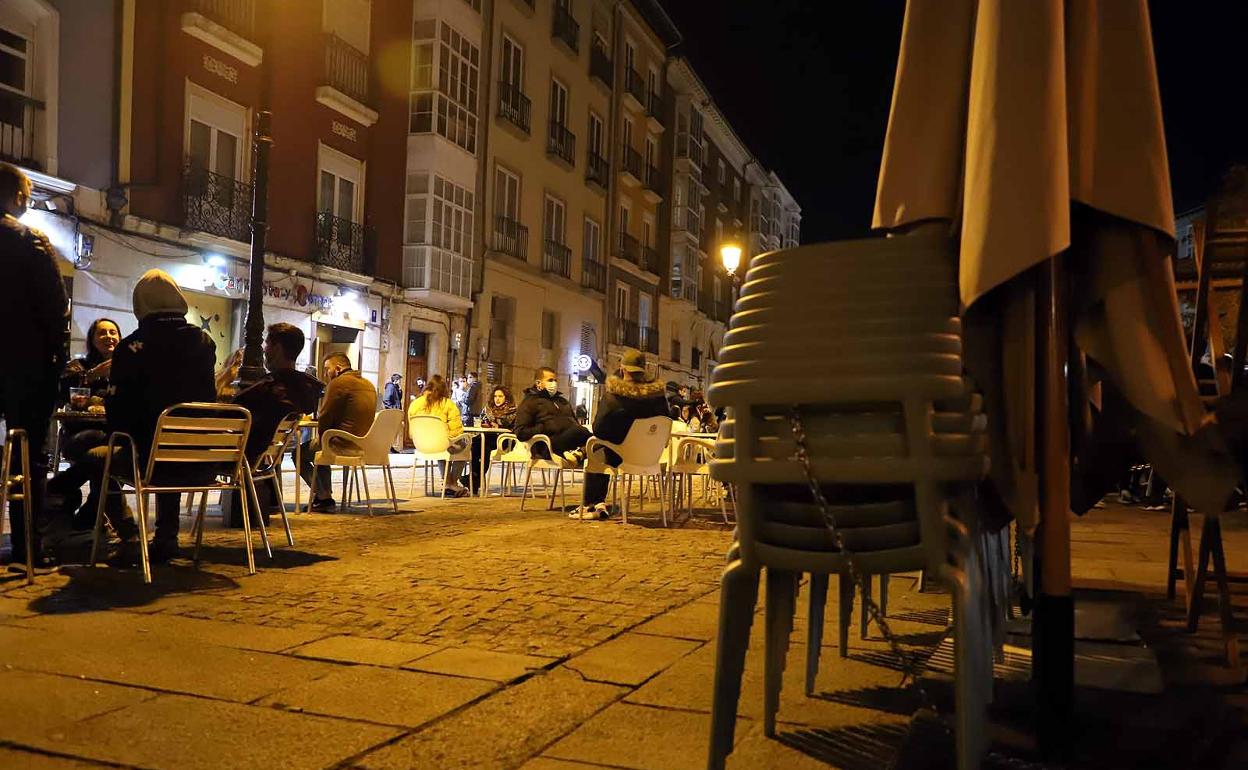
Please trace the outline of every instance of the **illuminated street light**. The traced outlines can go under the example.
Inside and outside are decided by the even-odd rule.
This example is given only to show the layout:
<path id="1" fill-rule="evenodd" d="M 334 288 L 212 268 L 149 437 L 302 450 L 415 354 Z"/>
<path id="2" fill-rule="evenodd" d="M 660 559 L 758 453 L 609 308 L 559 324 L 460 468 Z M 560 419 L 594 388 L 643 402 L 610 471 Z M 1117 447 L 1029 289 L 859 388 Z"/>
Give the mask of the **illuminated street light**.
<path id="1" fill-rule="evenodd" d="M 720 254 L 723 266 L 728 273 L 735 277 L 737 269 L 739 268 L 742 254 L 742 249 L 740 245 L 732 241 L 728 241 L 721 245 L 720 250 Z"/>

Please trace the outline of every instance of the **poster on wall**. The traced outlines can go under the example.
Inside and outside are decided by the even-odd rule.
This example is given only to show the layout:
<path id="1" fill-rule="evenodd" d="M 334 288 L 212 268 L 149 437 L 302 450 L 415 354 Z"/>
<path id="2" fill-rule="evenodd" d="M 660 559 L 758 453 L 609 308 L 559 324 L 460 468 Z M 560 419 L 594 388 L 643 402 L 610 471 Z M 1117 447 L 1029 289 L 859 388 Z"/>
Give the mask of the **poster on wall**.
<path id="1" fill-rule="evenodd" d="M 186 316 L 187 322 L 200 328 L 211 337 L 216 346 L 216 367 L 220 369 L 234 350 L 234 343 L 232 302 L 228 298 L 191 291 L 187 291 L 186 296 L 189 306 Z"/>

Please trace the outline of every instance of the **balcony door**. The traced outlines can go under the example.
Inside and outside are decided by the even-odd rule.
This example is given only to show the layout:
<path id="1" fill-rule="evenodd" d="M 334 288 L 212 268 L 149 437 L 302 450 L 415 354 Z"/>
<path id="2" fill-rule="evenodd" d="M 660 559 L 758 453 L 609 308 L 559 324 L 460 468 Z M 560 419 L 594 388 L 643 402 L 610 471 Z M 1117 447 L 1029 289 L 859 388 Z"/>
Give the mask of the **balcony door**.
<path id="1" fill-rule="evenodd" d="M 568 120 L 568 104 L 569 100 L 568 91 L 559 81 L 552 78 L 550 96 L 550 113 L 549 118 L 552 124 L 567 128 Z"/>
<path id="2" fill-rule="evenodd" d="M 502 82 L 514 89 L 514 93 L 523 93 L 524 71 L 524 53 L 523 48 L 509 37 L 504 34 L 502 44 L 501 68 L 500 69 Z"/>
<path id="3" fill-rule="evenodd" d="M 190 86 L 187 93 L 188 104 L 187 125 L 185 139 L 186 155 L 191 166 L 197 170 L 210 172 L 230 180 L 244 179 L 243 149 L 244 145 L 243 138 L 246 134 L 247 110 L 242 106 L 229 101 L 198 87 Z"/>
<path id="4" fill-rule="evenodd" d="M 637 320 L 639 329 L 638 344 L 641 350 L 645 351 L 649 350 L 650 346 L 652 298 L 650 294 L 643 292 L 639 292 L 638 297 L 638 318 Z"/>
<path id="5" fill-rule="evenodd" d="M 553 242 L 562 246 L 566 245 L 566 208 L 564 202 L 548 195 L 545 199 L 545 212 L 544 217 L 545 239 Z"/>
<path id="6" fill-rule="evenodd" d="M 514 222 L 519 222 L 519 177 L 511 173 L 500 166 L 496 168 L 495 193 L 495 216 Z"/>
<path id="7" fill-rule="evenodd" d="M 339 219 L 358 223 L 361 219 L 363 165 L 361 161 L 350 157 L 322 145 L 320 149 L 320 161 L 318 191 L 318 212 L 327 213 Z"/>

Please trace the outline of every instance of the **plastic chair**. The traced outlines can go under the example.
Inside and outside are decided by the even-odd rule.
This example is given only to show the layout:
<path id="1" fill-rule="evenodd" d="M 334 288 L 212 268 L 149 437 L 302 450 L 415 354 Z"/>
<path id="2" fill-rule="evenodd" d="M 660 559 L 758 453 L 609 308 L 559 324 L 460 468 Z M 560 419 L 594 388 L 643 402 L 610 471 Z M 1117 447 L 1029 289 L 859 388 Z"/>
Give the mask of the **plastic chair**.
<path id="1" fill-rule="evenodd" d="M 414 497 L 417 461 L 426 467 L 425 480 L 425 495 L 430 496 L 429 479 L 429 469 L 434 462 L 444 462 L 442 497 L 446 499 L 446 489 L 450 478 L 451 462 L 471 461 L 471 443 L 465 445 L 463 449 L 455 453 L 449 451 L 451 440 L 447 424 L 439 417 L 432 415 L 419 415 L 409 419 L 409 432 L 414 445 L 414 458 L 409 497 Z"/>
<path id="2" fill-rule="evenodd" d="M 561 500 L 562 508 L 567 509 L 566 493 L 566 482 L 563 477 L 564 471 L 575 471 L 580 469 L 579 465 L 571 463 L 554 452 L 549 437 L 543 434 L 537 434 L 525 443 L 529 455 L 526 465 L 526 474 L 520 509 L 524 511 L 529 491 L 533 469 L 541 470 L 544 478 L 547 470 L 555 470 L 555 481 L 552 487 L 548 510 L 553 510 L 555 494 L 562 491 Z M 535 452 L 534 448 L 544 445 L 545 453 Z"/>
<path id="3" fill-rule="evenodd" d="M 152 583 L 147 540 L 147 499 L 150 494 L 238 491 L 240 500 L 249 575 L 256 573 L 250 515 L 256 514 L 265 548 L 269 548 L 267 534 L 258 510 L 250 508 L 250 501 L 256 498 L 244 452 L 251 425 L 251 413 L 243 407 L 228 404 L 189 402 L 167 407 L 158 418 L 145 470 L 140 475 L 136 444 L 130 435 L 120 431 L 110 434 L 102 477 L 103 481 L 94 529 L 89 564 L 96 564 L 103 525 L 106 500 L 109 495 L 125 495 L 124 485 L 132 486 L 135 495 L 141 563 L 144 583 Z M 158 471 L 173 466 L 183 469 L 194 465 L 205 466 L 214 473 L 214 480 L 203 484 L 172 484 L 155 481 Z M 124 445 L 130 446 L 130 477 L 113 474 L 114 453 Z M 194 563 L 198 566 L 205 506 L 202 502 L 193 527 L 195 535 Z M 123 486 L 117 490 L 109 490 L 109 480 Z"/>
<path id="4" fill-rule="evenodd" d="M 620 477 L 640 476 L 657 478 L 659 485 L 659 503 L 663 525 L 667 527 L 667 513 L 664 484 L 665 476 L 661 460 L 669 444 L 673 422 L 670 417 L 652 417 L 634 420 L 623 442 L 615 444 L 595 436 L 588 440 L 585 449 L 586 473 L 606 473 L 612 476 L 617 489 Z M 621 462 L 615 466 L 607 464 L 606 450 L 611 450 L 621 458 Z M 626 489 L 622 510 L 622 522 L 627 524 L 628 506 L 628 494 Z"/>
<path id="5" fill-rule="evenodd" d="M 693 512 L 694 478 L 700 476 L 704 478 L 704 491 L 708 492 L 712 487 L 710 476 L 709 461 L 715 458 L 714 443 L 706 439 L 694 438 L 678 438 L 667 467 L 668 483 L 671 494 L 671 504 L 673 512 L 680 503 L 679 497 L 687 495 L 684 499 L 690 518 Z M 730 523 L 727 514 L 725 497 L 721 494 L 719 499 L 722 516 L 725 524 Z"/>
<path id="6" fill-rule="evenodd" d="M 403 414 L 398 409 L 386 409 L 376 413 L 373 424 L 365 436 L 357 436 L 339 429 L 326 430 L 320 437 L 320 449 L 316 452 L 314 464 L 341 467 L 363 472 L 363 483 L 368 513 L 373 514 L 370 491 L 368 487 L 366 470 L 370 468 L 379 468 L 383 470 L 383 478 L 394 512 L 397 513 L 397 497 L 390 464 L 390 447 L 399 428 Z M 313 488 L 309 494 L 308 513 L 315 496 L 315 476 Z M 334 448 L 333 443 L 334 438 L 347 442 L 346 447 Z M 344 494 L 342 508 L 346 507 L 350 492 Z"/>
<path id="7" fill-rule="evenodd" d="M 505 433 L 498 436 L 495 449 L 488 458 L 483 488 L 488 490 L 490 477 L 495 463 L 501 463 L 503 467 L 501 482 L 502 496 L 507 497 L 509 490 L 509 473 L 511 487 L 516 483 L 516 466 L 527 464 L 530 458 L 530 453 L 527 444 L 518 440 L 514 433 Z"/>
<path id="8" fill-rule="evenodd" d="M 32 495 L 29 470 L 30 466 L 29 440 L 25 429 L 13 428 L 8 430 L 3 450 L 3 458 L 0 467 L 0 536 L 4 533 L 5 525 L 8 520 L 8 502 L 21 500 L 23 504 L 24 535 L 26 556 L 26 583 L 30 586 L 33 582 L 34 571 L 33 536 L 33 516 L 31 508 Z M 12 454 L 17 444 L 23 473 L 12 475 Z M 10 491 L 10 487 L 16 487 L 16 491 Z"/>

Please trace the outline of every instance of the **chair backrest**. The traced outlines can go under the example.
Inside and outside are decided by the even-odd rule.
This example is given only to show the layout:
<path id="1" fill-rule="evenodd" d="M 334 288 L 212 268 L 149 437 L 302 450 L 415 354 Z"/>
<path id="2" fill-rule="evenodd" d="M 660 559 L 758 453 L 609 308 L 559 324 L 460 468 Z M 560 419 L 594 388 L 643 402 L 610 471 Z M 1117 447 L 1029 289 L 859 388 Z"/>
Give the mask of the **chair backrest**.
<path id="1" fill-rule="evenodd" d="M 269 444 L 256 460 L 253 466 L 253 475 L 264 475 L 272 471 L 275 466 L 279 465 L 289 448 L 293 437 L 296 433 L 301 415 L 297 412 L 292 412 L 284 417 L 279 423 Z"/>
<path id="2" fill-rule="evenodd" d="M 409 418 L 409 434 L 418 455 L 436 455 L 447 451 L 450 443 L 449 430 L 442 418 L 431 415 L 417 415 Z"/>
<path id="3" fill-rule="evenodd" d="M 490 459 L 494 462 L 527 462 L 530 458 L 529 446 L 517 438 L 514 433 L 499 434 L 495 450 Z"/>
<path id="4" fill-rule="evenodd" d="M 660 416 L 634 420 L 624 440 L 619 445 L 622 464 L 641 466 L 652 466 L 658 464 L 670 440 L 673 424 L 671 417 Z"/>
<path id="5" fill-rule="evenodd" d="M 158 465 L 164 463 L 214 465 L 220 472 L 238 476 L 245 460 L 244 452 L 251 425 L 251 416 L 248 410 L 238 405 L 200 402 L 174 404 L 164 410 L 158 418 L 145 474 L 145 482 L 150 483 Z"/>
<path id="6" fill-rule="evenodd" d="M 400 429 L 403 415 L 402 411 L 397 409 L 383 409 L 376 414 L 373 424 L 367 434 L 360 443 L 362 451 L 364 463 L 368 465 L 387 465 L 391 447 Z"/>

